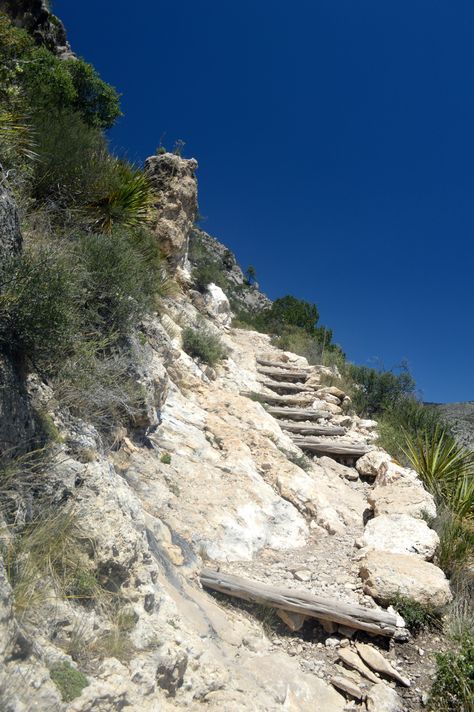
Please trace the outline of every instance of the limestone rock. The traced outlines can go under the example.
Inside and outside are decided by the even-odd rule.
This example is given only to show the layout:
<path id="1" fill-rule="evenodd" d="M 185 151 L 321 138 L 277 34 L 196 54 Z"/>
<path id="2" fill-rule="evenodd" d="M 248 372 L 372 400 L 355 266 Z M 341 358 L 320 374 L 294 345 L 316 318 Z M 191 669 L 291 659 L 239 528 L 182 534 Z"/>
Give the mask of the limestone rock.
<path id="1" fill-rule="evenodd" d="M 430 563 L 423 561 L 420 557 L 408 554 L 400 554 L 374 550 L 367 553 L 361 562 L 359 571 L 363 584 L 363 591 L 382 603 L 389 603 L 397 594 L 414 600 L 422 604 L 435 607 L 441 607 L 453 600 L 448 581 L 441 569 Z"/>
<path id="2" fill-rule="evenodd" d="M 400 699 L 396 691 L 384 683 L 379 682 L 378 684 L 374 685 L 368 693 L 366 703 L 368 712 L 403 712 L 404 708 Z"/>
<path id="3" fill-rule="evenodd" d="M 410 687 L 410 681 L 399 673 L 376 648 L 367 644 L 357 642 L 356 647 L 357 651 L 366 664 L 374 670 L 378 672 L 386 675 L 394 679 L 402 685 L 406 687 Z"/>
<path id="4" fill-rule="evenodd" d="M 384 486 L 383 485 L 377 486 L 369 493 L 368 498 L 369 503 L 373 508 L 375 516 L 386 514 L 390 515 L 397 514 L 407 514 L 413 517 L 421 519 L 426 517 L 433 518 L 436 516 L 436 507 L 433 496 L 425 490 L 421 482 L 413 482 L 405 480 L 397 480 Z"/>
<path id="5" fill-rule="evenodd" d="M 369 668 L 365 664 L 355 651 L 345 648 L 340 648 L 338 652 L 340 658 L 344 664 L 351 668 L 356 670 L 367 679 L 377 684 L 379 680 Z"/>
<path id="6" fill-rule="evenodd" d="M 439 538 L 435 531 L 429 528 L 426 522 L 406 514 L 384 514 L 371 519 L 367 524 L 362 539 L 362 546 L 369 548 L 393 553 L 408 554 L 415 554 L 427 560 L 432 559 L 439 543 Z"/>
<path id="7" fill-rule="evenodd" d="M 157 217 L 154 230 L 163 253 L 167 258 L 171 268 L 186 267 L 189 234 L 197 214 L 197 184 L 195 173 L 198 166 L 197 161 L 193 159 L 184 159 L 175 154 L 165 153 L 152 156 L 146 159 L 145 168 L 152 184 L 157 192 Z"/>
<path id="8" fill-rule="evenodd" d="M 207 286 L 204 296 L 205 305 L 210 316 L 219 324 L 224 327 L 230 326 L 232 319 L 232 314 L 228 298 L 220 287 L 212 283 Z"/>
<path id="9" fill-rule="evenodd" d="M 327 456 L 323 456 L 318 458 L 317 462 L 321 466 L 327 471 L 332 472 L 336 474 L 340 477 L 347 480 L 351 481 L 355 481 L 359 479 L 358 471 L 354 468 L 343 465 L 339 463 L 333 459 Z"/>
<path id="10" fill-rule="evenodd" d="M 332 685 L 360 701 L 363 699 L 364 694 L 359 686 L 353 681 L 347 677 L 337 675 L 332 677 L 331 680 Z"/>
<path id="11" fill-rule="evenodd" d="M 363 457 L 359 458 L 356 464 L 356 468 L 360 475 L 368 477 L 376 477 L 380 467 L 383 463 L 387 463 L 391 461 L 391 457 L 384 450 L 372 450 L 364 455 Z"/>

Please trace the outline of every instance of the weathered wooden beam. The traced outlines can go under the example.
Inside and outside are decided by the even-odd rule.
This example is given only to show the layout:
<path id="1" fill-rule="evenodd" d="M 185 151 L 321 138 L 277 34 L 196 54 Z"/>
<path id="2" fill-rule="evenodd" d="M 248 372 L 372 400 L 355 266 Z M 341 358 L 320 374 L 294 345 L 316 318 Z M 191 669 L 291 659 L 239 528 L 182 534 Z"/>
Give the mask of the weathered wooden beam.
<path id="1" fill-rule="evenodd" d="M 343 427 L 338 426 L 318 425 L 293 422 L 281 422 L 280 420 L 279 424 L 282 429 L 291 433 L 307 436 L 335 436 L 344 435 L 347 430 Z"/>
<path id="2" fill-rule="evenodd" d="M 297 365 L 293 365 L 288 362 L 278 361 L 274 361 L 261 358 L 257 357 L 256 360 L 258 365 L 274 368 L 290 370 L 294 370 L 303 371 L 307 374 L 311 373 L 313 367 L 304 367 Z"/>
<path id="3" fill-rule="evenodd" d="M 370 448 L 363 443 L 359 444 L 340 441 L 334 441 L 309 437 L 303 438 L 293 435 L 292 440 L 297 446 L 304 450 L 316 453 L 334 455 L 338 455 L 358 458 L 369 452 Z"/>
<path id="4" fill-rule="evenodd" d="M 273 390 L 279 390 L 296 393 L 301 392 L 306 392 L 305 384 L 300 384 L 296 383 L 270 380 L 261 381 L 261 384 L 266 387 Z M 314 398 L 316 398 L 316 394 L 314 394 Z"/>
<path id="5" fill-rule="evenodd" d="M 280 418 L 299 421 L 316 421 L 320 418 L 331 418 L 331 412 L 323 410 L 319 411 L 311 409 L 299 408 L 268 407 L 268 412 L 276 418 Z"/>
<path id="6" fill-rule="evenodd" d="M 300 591 L 283 588 L 278 588 L 211 569 L 205 568 L 200 575 L 201 584 L 205 587 L 240 599 L 265 605 L 271 607 L 301 614 L 305 616 L 325 621 L 331 621 L 354 629 L 367 631 L 369 633 L 391 637 L 404 626 L 404 621 L 399 616 L 380 609 L 367 609 L 357 605 L 342 602 L 334 599 L 317 596 Z"/>
<path id="7" fill-rule="evenodd" d="M 309 376 L 309 372 L 302 370 L 290 370 L 278 368 L 265 367 L 257 368 L 257 372 L 263 375 L 269 376 L 275 380 L 283 380 L 287 379 L 289 381 L 306 381 Z"/>
<path id="8" fill-rule="evenodd" d="M 284 406 L 286 405 L 291 406 L 303 406 L 307 403 L 308 405 L 314 401 L 314 395 L 309 393 L 303 393 L 296 395 L 282 395 L 274 393 L 270 394 L 261 392 L 257 393 L 250 391 L 241 391 L 240 395 L 248 397 L 263 403 Z"/>

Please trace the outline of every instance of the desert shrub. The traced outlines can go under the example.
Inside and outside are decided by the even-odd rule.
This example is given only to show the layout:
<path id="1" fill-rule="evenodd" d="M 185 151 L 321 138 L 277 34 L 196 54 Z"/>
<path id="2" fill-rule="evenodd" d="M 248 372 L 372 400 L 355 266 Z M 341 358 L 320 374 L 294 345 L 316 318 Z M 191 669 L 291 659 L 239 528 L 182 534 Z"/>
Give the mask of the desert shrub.
<path id="1" fill-rule="evenodd" d="M 226 350 L 219 337 L 215 335 L 206 328 L 195 329 L 188 327 L 183 330 L 182 338 L 183 342 L 183 348 L 188 354 L 194 358 L 198 358 L 209 365 L 214 366 L 226 356 Z"/>
<path id="2" fill-rule="evenodd" d="M 316 326 L 319 319 L 319 313 L 316 305 L 297 298 L 291 295 L 287 295 L 274 301 L 270 308 L 261 313 L 263 320 L 269 332 L 280 334 L 285 328 L 294 326 L 302 329 L 310 335 L 316 335 Z"/>
<path id="3" fill-rule="evenodd" d="M 5 262 L 0 268 L 1 282 L 0 305 L 0 343 L 2 347 L 29 358 L 38 366 L 46 370 L 50 369 L 58 358 L 66 353 L 72 348 L 79 322 L 79 285 L 75 274 L 70 271 L 70 266 L 66 255 L 50 248 L 26 251 L 21 255 Z"/>
<path id="4" fill-rule="evenodd" d="M 437 563 L 451 579 L 454 585 L 458 585 L 462 580 L 465 584 L 471 576 L 471 585 L 474 584 L 472 573 L 468 573 L 469 565 L 474 562 L 474 528 L 466 521 L 459 517 L 457 513 L 444 506 L 440 506 L 437 518 L 431 524 L 438 534 L 440 541 L 436 556 Z"/>
<path id="5" fill-rule="evenodd" d="M 378 445 L 386 450 L 402 464 L 408 465 L 409 461 L 404 451 L 407 434 L 413 437 L 424 435 L 431 436 L 438 426 L 446 427 L 438 410 L 432 406 L 428 406 L 410 396 L 401 399 L 393 406 L 388 408 L 382 413 L 377 415 L 379 426 L 379 432 Z"/>
<path id="6" fill-rule="evenodd" d="M 88 686 L 89 682 L 86 676 L 67 662 L 62 662 L 54 664 L 50 669 L 50 677 L 59 689 L 62 698 L 64 702 L 70 702 L 79 696 L 84 688 Z"/>
<path id="7" fill-rule="evenodd" d="M 213 283 L 224 289 L 228 288 L 227 282 L 223 274 L 222 269 L 218 262 L 214 261 L 208 261 L 210 262 L 200 264 L 193 269 L 192 274 L 193 281 L 200 292 L 204 292 L 209 284 Z"/>
<path id="8" fill-rule="evenodd" d="M 160 462 L 164 464 L 171 464 L 171 455 L 168 453 L 163 453 L 160 458 Z"/>
<path id="9" fill-rule="evenodd" d="M 54 591 L 63 597 L 74 585 L 75 580 L 89 570 L 90 563 L 86 553 L 88 538 L 79 525 L 77 513 L 71 507 L 44 512 L 5 542 L 2 548 L 7 576 L 12 587 L 15 611 L 20 617 L 47 601 Z"/>
<path id="10" fill-rule="evenodd" d="M 99 431 L 108 436 L 117 424 L 133 425 L 142 412 L 144 399 L 143 389 L 137 382 L 133 367 L 136 360 L 127 350 L 111 345 L 108 338 L 83 340 L 70 357 L 64 360 L 54 380 L 55 394 L 59 402 L 69 409 L 71 413 L 95 425 Z"/>
<path id="11" fill-rule="evenodd" d="M 465 634 L 457 649 L 444 653 L 438 653 L 436 657 L 437 667 L 435 679 L 431 691 L 429 705 L 429 709 L 435 712 L 473 712 L 474 708 L 474 634 Z"/>
<path id="12" fill-rule="evenodd" d="M 405 364 L 401 364 L 399 373 L 374 369 L 364 366 L 358 366 L 351 364 L 348 369 L 351 377 L 358 387 L 354 393 L 353 401 L 357 412 L 366 417 L 371 417 L 389 409 L 395 408 L 401 401 L 414 393 L 416 385 L 414 380 Z"/>
<path id="13" fill-rule="evenodd" d="M 410 463 L 419 475 L 428 489 L 435 497 L 438 503 L 450 509 L 459 518 L 474 518 L 474 453 L 458 444 L 455 438 L 438 424 L 432 432 L 423 432 L 414 437 L 407 432 L 404 451 Z"/>
<path id="14" fill-rule="evenodd" d="M 424 605 L 419 602 L 398 594 L 388 602 L 388 605 L 392 605 L 404 619 L 407 627 L 411 632 L 415 634 L 428 627 L 440 628 L 441 622 L 441 618 L 439 612 L 431 606 Z"/>
<path id="15" fill-rule="evenodd" d="M 86 206 L 86 210 L 92 220 L 95 231 L 110 233 L 114 226 L 119 225 L 129 228 L 135 228 L 146 224 L 150 221 L 151 212 L 156 200 L 153 190 L 148 178 L 143 171 L 134 169 L 128 164 L 122 161 L 111 159 L 109 169 L 110 185 L 106 192 Z"/>
<path id="16" fill-rule="evenodd" d="M 104 128 L 110 128 L 121 114 L 119 103 L 119 97 L 115 89 L 101 79 L 92 65 L 81 59 L 72 59 L 64 62 L 71 77 L 75 92 L 73 107 L 80 112 L 84 119 L 89 125 Z"/>
<path id="17" fill-rule="evenodd" d="M 86 321 L 96 333 L 126 333 L 154 303 L 154 295 L 159 289 L 162 274 L 157 245 L 153 247 L 145 233 L 135 234 L 119 230 L 109 234 L 99 234 L 83 235 L 77 242 L 76 253 L 85 275 L 85 287 L 87 298 L 84 308 Z"/>

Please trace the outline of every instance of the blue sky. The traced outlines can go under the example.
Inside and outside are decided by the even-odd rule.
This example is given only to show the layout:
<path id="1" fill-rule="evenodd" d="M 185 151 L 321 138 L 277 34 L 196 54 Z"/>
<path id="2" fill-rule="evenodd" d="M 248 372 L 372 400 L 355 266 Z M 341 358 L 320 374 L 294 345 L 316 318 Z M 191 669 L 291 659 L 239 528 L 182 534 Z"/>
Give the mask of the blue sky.
<path id="1" fill-rule="evenodd" d="M 113 147 L 140 162 L 162 143 L 170 149 L 178 138 L 186 142 L 184 154 L 199 159 L 200 212 L 207 218 L 201 226 L 235 251 L 242 265 L 254 264 L 262 289 L 274 298 L 288 293 L 318 303 L 322 322 L 333 329 L 335 338 L 354 362 L 391 368 L 406 358 L 426 401 L 474 400 L 473 268 L 474 264 L 474 2 L 468 0 L 295 0 L 290 3 L 277 0 L 191 0 L 130 3 L 124 0 L 54 0 L 53 9 L 65 22 L 73 49 L 95 65 L 103 77 L 121 91 L 124 116 L 110 134 Z"/>

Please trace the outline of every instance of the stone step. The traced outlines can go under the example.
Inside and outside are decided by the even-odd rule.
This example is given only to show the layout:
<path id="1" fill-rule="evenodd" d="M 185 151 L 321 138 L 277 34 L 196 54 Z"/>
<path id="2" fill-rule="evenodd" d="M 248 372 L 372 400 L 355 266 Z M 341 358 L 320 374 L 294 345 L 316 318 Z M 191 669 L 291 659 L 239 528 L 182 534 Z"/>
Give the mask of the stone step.
<path id="1" fill-rule="evenodd" d="M 304 367 L 296 365 L 293 365 L 290 363 L 282 361 L 274 361 L 261 358 L 257 357 L 256 360 L 258 365 L 272 368 L 281 369 L 291 371 L 301 371 L 309 375 L 312 371 L 314 367 Z"/>
<path id="2" fill-rule="evenodd" d="M 290 420 L 316 422 L 321 418 L 328 419 L 333 415 L 329 412 L 324 410 L 319 410 L 301 408 L 269 407 L 267 410 L 272 416 L 278 419 L 279 418 Z"/>
<path id="3" fill-rule="evenodd" d="M 346 434 L 346 430 L 344 427 L 327 425 L 321 425 L 307 424 L 295 422 L 280 422 L 279 423 L 281 429 L 295 435 L 303 436 L 337 436 Z"/>
<path id="4" fill-rule="evenodd" d="M 257 372 L 263 375 L 270 376 L 274 380 L 300 381 L 302 382 L 306 381 L 310 374 L 305 370 L 297 369 L 292 370 L 280 368 L 261 367 L 257 368 Z"/>
<path id="5" fill-rule="evenodd" d="M 266 380 L 260 383 L 267 388 L 277 391 L 280 390 L 285 392 L 298 393 L 303 393 L 308 391 L 303 384 L 300 384 L 280 381 Z M 314 394 L 314 399 L 316 396 Z"/>

